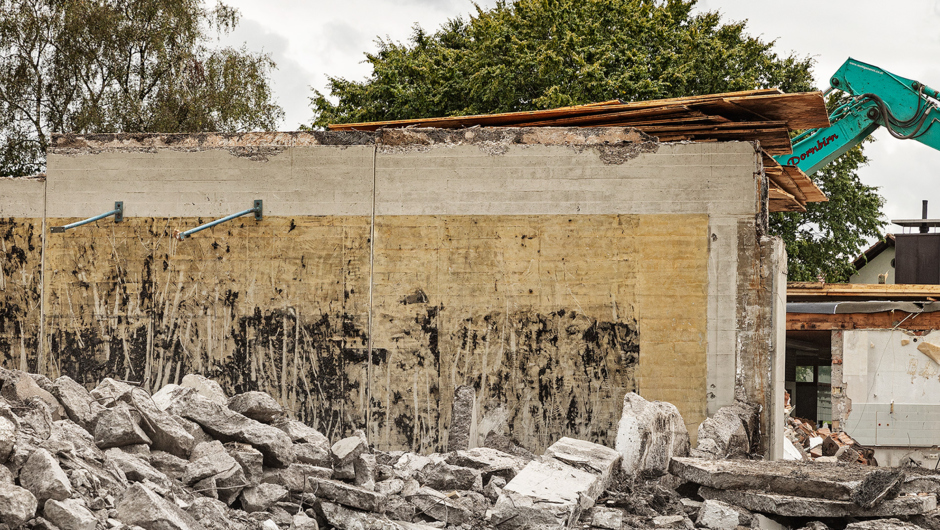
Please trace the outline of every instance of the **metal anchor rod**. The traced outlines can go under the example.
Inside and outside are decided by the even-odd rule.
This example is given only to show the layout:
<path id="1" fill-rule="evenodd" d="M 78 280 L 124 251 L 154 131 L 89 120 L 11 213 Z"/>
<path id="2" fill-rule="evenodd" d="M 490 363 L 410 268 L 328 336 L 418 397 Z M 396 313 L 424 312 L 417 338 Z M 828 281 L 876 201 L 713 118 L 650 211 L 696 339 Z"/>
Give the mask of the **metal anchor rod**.
<path id="1" fill-rule="evenodd" d="M 224 217 L 183 232 L 178 231 L 174 231 L 174 237 L 180 241 L 182 241 L 193 234 L 239 217 L 254 213 L 255 220 L 259 221 L 262 220 L 262 215 L 263 209 L 262 204 L 262 200 L 255 200 L 253 208 Z"/>
<path id="2" fill-rule="evenodd" d="M 114 204 L 114 209 L 108 212 L 77 222 L 62 226 L 54 227 L 49 228 L 51 233 L 62 233 L 67 230 L 91 223 L 96 221 L 113 215 L 115 218 L 115 222 L 123 222 L 123 201 L 116 201 Z"/>

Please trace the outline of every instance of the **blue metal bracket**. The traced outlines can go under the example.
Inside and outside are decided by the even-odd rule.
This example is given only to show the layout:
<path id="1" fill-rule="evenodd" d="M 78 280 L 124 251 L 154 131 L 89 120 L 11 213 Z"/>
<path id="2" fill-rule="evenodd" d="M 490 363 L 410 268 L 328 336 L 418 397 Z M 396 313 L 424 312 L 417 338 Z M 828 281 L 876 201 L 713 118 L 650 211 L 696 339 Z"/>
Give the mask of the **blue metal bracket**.
<path id="1" fill-rule="evenodd" d="M 114 209 L 108 212 L 77 222 L 62 226 L 53 227 L 49 228 L 51 233 L 63 233 L 67 230 L 91 223 L 110 216 L 115 216 L 114 222 L 123 222 L 123 201 L 116 201 L 114 204 Z"/>
<path id="2" fill-rule="evenodd" d="M 263 216 L 263 200 L 254 200 L 254 206 L 250 209 L 230 215 L 220 219 L 210 222 L 189 230 L 182 232 L 178 230 L 174 231 L 174 237 L 180 241 L 184 240 L 191 235 L 222 223 L 228 221 L 253 213 L 256 221 L 262 220 Z"/>

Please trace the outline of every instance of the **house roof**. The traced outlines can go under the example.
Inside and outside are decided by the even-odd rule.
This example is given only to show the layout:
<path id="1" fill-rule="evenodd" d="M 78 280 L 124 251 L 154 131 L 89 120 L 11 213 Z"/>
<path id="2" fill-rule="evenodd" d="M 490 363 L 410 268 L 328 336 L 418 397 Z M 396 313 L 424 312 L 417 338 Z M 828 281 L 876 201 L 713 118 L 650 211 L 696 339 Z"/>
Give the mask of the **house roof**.
<path id="1" fill-rule="evenodd" d="M 830 126 L 822 92 L 786 94 L 777 89 L 756 90 L 657 100 L 630 102 L 615 100 L 553 109 L 483 115 L 455 116 L 329 125 L 329 130 L 372 131 L 383 128 L 428 127 L 438 128 L 493 127 L 632 127 L 654 137 L 660 142 L 683 141 L 707 142 L 726 141 L 758 141 L 762 150 L 764 171 L 770 181 L 769 200 L 771 211 L 805 211 L 806 203 L 828 200 L 819 188 L 797 166 L 781 165 L 771 157 L 792 153 L 790 131 Z"/>
<path id="2" fill-rule="evenodd" d="M 876 257 L 885 250 L 895 246 L 895 236 L 892 234 L 886 234 L 885 238 L 875 243 L 854 260 L 853 265 L 857 271 L 858 270 Z"/>

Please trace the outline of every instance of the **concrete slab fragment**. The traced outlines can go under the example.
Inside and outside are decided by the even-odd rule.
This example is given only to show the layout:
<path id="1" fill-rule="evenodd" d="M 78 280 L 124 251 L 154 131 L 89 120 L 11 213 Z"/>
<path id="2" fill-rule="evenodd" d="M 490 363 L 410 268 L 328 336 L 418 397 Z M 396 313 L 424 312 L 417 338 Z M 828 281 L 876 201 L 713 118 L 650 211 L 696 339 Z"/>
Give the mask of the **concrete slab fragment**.
<path id="1" fill-rule="evenodd" d="M 785 461 L 772 462 L 739 460 L 711 460 L 696 458 L 673 458 L 669 466 L 670 473 L 692 482 L 715 489 L 732 490 L 751 490 L 772 492 L 778 494 L 851 501 L 851 492 L 874 468 L 833 464 L 808 463 Z"/>
<path id="2" fill-rule="evenodd" d="M 541 525 L 566 527 L 577 520 L 583 510 L 592 506 L 605 487 L 605 478 L 600 475 L 578 469 L 553 459 L 531 462 L 511 481 L 507 484 L 490 513 L 489 517 L 491 524 L 501 529 L 529 528 L 533 525 Z"/>
<path id="3" fill-rule="evenodd" d="M 545 455 L 582 470 L 597 474 L 605 478 L 604 488 L 615 467 L 620 462 L 621 456 L 616 450 L 594 443 L 573 438 L 563 437 L 553 444 L 546 450 Z"/>
<path id="4" fill-rule="evenodd" d="M 771 494 L 740 490 L 719 490 L 703 486 L 699 490 L 699 495 L 706 499 L 718 500 L 754 511 L 791 517 L 809 517 L 813 518 L 836 517 L 888 517 L 906 515 L 920 515 L 936 509 L 937 505 L 936 495 L 905 496 L 883 502 L 872 509 L 861 508 L 852 502 L 820 498 L 813 498 Z"/>

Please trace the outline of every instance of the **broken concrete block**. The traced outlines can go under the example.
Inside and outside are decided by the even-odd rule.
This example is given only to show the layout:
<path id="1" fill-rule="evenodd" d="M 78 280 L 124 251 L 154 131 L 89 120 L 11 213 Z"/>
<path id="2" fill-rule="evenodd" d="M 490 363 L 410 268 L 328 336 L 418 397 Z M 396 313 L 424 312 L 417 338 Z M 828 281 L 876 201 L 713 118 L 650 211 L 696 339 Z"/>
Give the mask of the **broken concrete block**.
<path id="1" fill-rule="evenodd" d="M 439 491 L 468 490 L 481 492 L 483 488 L 482 475 L 479 470 L 459 466 L 451 465 L 445 462 L 439 462 L 427 465 L 416 474 L 416 479 L 423 485 Z"/>
<path id="2" fill-rule="evenodd" d="M 262 483 L 256 486 L 245 488 L 241 493 L 241 501 L 242 509 L 247 512 L 258 512 L 267 510 L 276 503 L 288 497 L 289 493 L 287 489 L 279 485 L 266 483 Z"/>
<path id="3" fill-rule="evenodd" d="M 15 477 L 12 471 L 6 466 L 0 465 L 0 484 L 15 484 Z"/>
<path id="4" fill-rule="evenodd" d="M 467 385 L 456 387 L 453 401 L 451 423 L 448 436 L 448 451 L 466 450 L 471 448 L 472 442 L 477 438 L 477 414 L 476 393 L 474 387 Z"/>
<path id="5" fill-rule="evenodd" d="M 905 477 L 904 472 L 899 469 L 877 469 L 870 473 L 852 490 L 851 499 L 857 505 L 863 508 L 871 508 L 876 506 L 884 500 L 895 496 L 900 489 Z"/>
<path id="6" fill-rule="evenodd" d="M 31 376 L 25 372 L 18 370 L 8 370 L 0 368 L 0 396 L 11 402 L 26 402 L 31 398 L 39 398 L 48 406 L 53 421 L 59 420 L 66 417 L 65 410 L 55 397 L 48 391 L 41 388 Z"/>
<path id="7" fill-rule="evenodd" d="M 370 453 L 362 453 L 353 461 L 354 471 L 354 484 L 365 489 L 374 490 L 375 484 L 375 470 L 377 466 L 375 456 Z"/>
<path id="8" fill-rule="evenodd" d="M 118 397 L 120 401 L 128 403 L 143 417 L 140 426 L 152 441 L 152 448 L 170 453 L 181 458 L 188 458 L 196 442 L 195 438 L 173 418 L 171 414 L 159 409 L 144 390 L 138 388 L 134 388 Z"/>
<path id="9" fill-rule="evenodd" d="M 223 406 L 227 406 L 228 397 L 217 382 L 198 374 L 187 374 L 181 382 L 180 386 L 194 389 L 202 396 L 208 399 L 214 403 Z"/>
<path id="10" fill-rule="evenodd" d="M 651 402 L 632 392 L 624 396 L 622 416 L 619 423 L 616 441 L 616 449 L 622 456 L 622 469 L 631 476 L 641 475 L 651 477 L 660 476 L 666 472 L 671 456 L 686 456 L 689 451 L 689 435 L 683 420 L 676 407 L 668 403 L 656 401 Z"/>
<path id="11" fill-rule="evenodd" d="M 200 443 L 195 445 L 189 459 L 191 462 L 207 456 L 225 451 L 224 445 L 219 440 L 212 440 L 212 441 Z"/>
<path id="12" fill-rule="evenodd" d="M 295 443 L 293 446 L 296 458 L 299 462 L 312 465 L 319 467 L 332 467 L 332 458 L 329 444 L 309 443 Z"/>
<path id="13" fill-rule="evenodd" d="M 431 530 L 437 528 L 433 526 L 392 520 L 385 516 L 359 511 L 337 504 L 321 500 L 320 506 L 326 521 L 333 527 L 339 530 Z"/>
<path id="14" fill-rule="evenodd" d="M 223 441 L 237 441 L 249 444 L 261 451 L 265 458 L 265 464 L 274 467 L 285 467 L 294 461 L 294 454 L 289 436 L 277 428 L 255 421 L 207 399 L 194 392 L 190 392 L 175 398 L 170 411 L 198 423 L 206 432 Z"/>
<path id="15" fill-rule="evenodd" d="M 489 448 L 495 449 L 521 458 L 528 462 L 536 458 L 536 456 L 521 446 L 508 436 L 500 432 L 492 431 L 486 434 L 483 446 Z"/>
<path id="16" fill-rule="evenodd" d="M 139 387 L 133 386 L 126 383 L 109 378 L 104 378 L 90 393 L 93 399 L 100 405 L 104 407 L 110 407 L 125 393 Z"/>
<path id="17" fill-rule="evenodd" d="M 11 482 L 0 481 L 0 522 L 5 524 L 12 528 L 17 528 L 19 527 L 35 516 L 36 510 L 38 505 L 36 497 L 27 489 L 15 485 Z"/>
<path id="18" fill-rule="evenodd" d="M 463 451 L 456 451 L 446 455 L 446 462 L 453 465 L 480 470 L 484 482 L 488 481 L 494 475 L 501 476 L 508 482 L 520 471 L 524 468 L 527 462 L 521 458 L 495 449 L 484 447 L 479 447 Z"/>
<path id="19" fill-rule="evenodd" d="M 142 458 L 148 461 L 151 453 L 150 446 L 146 444 L 134 444 L 117 447 L 119 448 L 116 448 L 128 454 Z"/>
<path id="20" fill-rule="evenodd" d="M 374 491 L 380 494 L 388 496 L 396 495 L 402 492 L 404 483 L 401 479 L 391 478 L 390 479 L 378 482 L 375 485 Z"/>
<path id="21" fill-rule="evenodd" d="M 839 462 L 848 463 L 857 463 L 860 456 L 858 452 L 850 446 L 843 446 L 838 449 L 834 456 Z"/>
<path id="22" fill-rule="evenodd" d="M 390 495 L 388 499 L 386 507 L 386 515 L 391 519 L 398 521 L 411 521 L 417 512 L 417 508 L 399 495 Z"/>
<path id="23" fill-rule="evenodd" d="M 122 451 L 118 448 L 112 448 L 104 451 L 104 457 L 106 462 L 111 464 L 124 473 L 127 479 L 132 482 L 139 482 L 148 481 L 157 485 L 165 486 L 169 483 L 168 477 L 153 467 L 146 461 L 140 458 Z"/>
<path id="24" fill-rule="evenodd" d="M 52 393 L 62 405 L 69 419 L 92 433 L 98 416 L 106 409 L 94 399 L 84 387 L 67 376 L 60 376 L 52 386 Z"/>
<path id="25" fill-rule="evenodd" d="M 159 410 L 166 411 L 170 408 L 175 400 L 179 397 L 193 390 L 188 387 L 184 387 L 174 384 L 167 384 L 152 395 L 151 398 L 155 405 Z"/>
<path id="26" fill-rule="evenodd" d="M 404 497 L 423 514 L 450 525 L 461 525 L 474 521 L 475 515 L 458 501 L 430 488 L 422 487 L 415 491 L 410 493 Z"/>
<path id="27" fill-rule="evenodd" d="M 888 517 L 904 515 L 919 515 L 936 509 L 937 505 L 936 497 L 932 495 L 920 496 L 906 496 L 886 501 L 872 508 L 861 508 L 852 502 L 819 498 L 800 497 L 770 494 L 752 491 L 732 490 L 718 490 L 703 486 L 699 490 L 699 495 L 706 499 L 720 500 L 753 511 L 790 517 L 808 517 L 813 518 L 836 517 Z"/>
<path id="28" fill-rule="evenodd" d="M 846 530 L 913 530 L 923 528 L 918 525 L 902 521 L 898 519 L 892 518 L 890 519 L 881 519 L 865 521 L 854 522 L 845 527 Z"/>
<path id="29" fill-rule="evenodd" d="M 706 500 L 700 508 L 696 522 L 698 526 L 715 530 L 722 530 L 739 526 L 739 513 L 735 508 L 721 501 L 715 500 Z"/>
<path id="30" fill-rule="evenodd" d="M 142 484 L 136 483 L 125 490 L 120 496 L 115 506 L 116 518 L 126 525 L 136 525 L 146 530 L 199 530 L 203 528 L 195 519 L 174 504 L 164 499 Z"/>
<path id="31" fill-rule="evenodd" d="M 183 459 L 169 453 L 162 451 L 152 451 L 150 457 L 150 464 L 156 470 L 174 479 L 180 479 L 186 471 L 186 467 L 189 465 L 189 461 Z M 259 458 L 262 456 L 258 453 Z"/>
<path id="32" fill-rule="evenodd" d="M 104 411 L 99 415 L 94 433 L 96 445 L 101 449 L 143 443 L 150 445 L 152 441 L 141 428 L 138 423 L 138 413 L 125 403 L 118 403 L 113 407 Z"/>
<path id="33" fill-rule="evenodd" d="M 45 518 L 60 528 L 72 530 L 95 530 L 97 526 L 97 518 L 86 507 L 84 503 L 81 499 L 68 499 L 60 501 L 53 499 L 48 499 L 44 505 L 43 513 Z"/>
<path id="34" fill-rule="evenodd" d="M 63 500 L 71 497 L 72 491 L 71 484 L 67 476 L 60 466 L 57 458 L 44 449 L 36 449 L 29 457 L 21 469 L 19 474 L 21 486 L 30 491 L 35 497 L 39 504 L 43 504 L 49 499 Z"/>
<path id="35" fill-rule="evenodd" d="M 483 494 L 491 501 L 495 502 L 502 493 L 503 489 L 508 482 L 503 477 L 494 475 L 489 480 L 484 488 Z"/>
<path id="36" fill-rule="evenodd" d="M 673 458 L 669 469 L 672 474 L 688 481 L 721 490 L 744 490 L 765 491 L 782 495 L 814 497 L 828 499 L 849 501 L 855 487 L 876 468 L 861 466 L 830 465 L 784 461 L 772 462 L 741 460 L 710 460 L 691 458 Z"/>
<path id="37" fill-rule="evenodd" d="M 240 465 L 236 465 L 232 469 L 214 476 L 213 478 L 215 482 L 217 493 L 217 498 L 227 505 L 232 505 L 247 485 L 246 477 Z"/>
<path id="38" fill-rule="evenodd" d="M 217 477 L 213 476 L 212 477 L 208 477 L 195 483 L 190 486 L 193 492 L 211 499 L 219 500 L 218 497 L 218 490 L 215 478 Z"/>
<path id="39" fill-rule="evenodd" d="M 207 497 L 196 497 L 185 511 L 198 521 L 208 530 L 248 530 L 249 526 L 244 521 L 237 521 L 232 519 L 225 503 L 218 500 Z"/>
<path id="40" fill-rule="evenodd" d="M 254 391 L 251 391 L 236 395 L 227 401 L 227 406 L 232 410 L 252 419 L 265 423 L 270 423 L 284 414 L 283 408 L 279 405 L 275 399 L 265 392 Z"/>
<path id="41" fill-rule="evenodd" d="M 263 474 L 263 454 L 249 445 L 236 442 L 231 442 L 224 445 L 227 452 L 241 465 L 247 481 L 251 485 L 256 485 L 262 480 Z"/>
<path id="42" fill-rule="evenodd" d="M 219 450 L 192 461 L 187 466 L 181 480 L 183 484 L 190 485 L 209 477 L 229 472 L 241 468 L 240 464 L 222 448 L 222 444 L 217 442 L 219 446 Z"/>
<path id="43" fill-rule="evenodd" d="M 331 479 L 332 473 L 332 469 L 318 467 L 300 463 L 294 463 L 286 468 L 280 469 L 269 469 L 264 471 L 261 482 L 277 484 L 287 489 L 291 492 L 298 492 L 312 491 L 309 487 L 309 478 Z"/>
<path id="44" fill-rule="evenodd" d="M 90 433 L 69 419 L 63 419 L 52 423 L 49 436 L 46 441 L 40 445 L 54 454 L 71 454 L 79 458 L 97 460 L 101 459 L 102 453 L 95 443 L 94 438 Z"/>
<path id="45" fill-rule="evenodd" d="M 506 485 L 489 516 L 490 523 L 500 528 L 516 528 L 519 521 L 528 521 L 532 524 L 555 525 L 567 527 L 579 518 L 582 510 L 591 507 L 606 486 L 604 477 L 594 473 L 580 470 L 552 459 L 548 459 L 543 462 L 535 461 L 531 462 L 511 481 Z"/>
<path id="46" fill-rule="evenodd" d="M 595 507 L 591 513 L 591 527 L 609 530 L 620 530 L 623 525 L 623 513 L 621 510 L 612 508 L 603 508 Z"/>
<path id="47" fill-rule="evenodd" d="M 738 402 L 733 405 L 720 408 L 712 417 L 708 418 L 698 427 L 698 450 L 713 454 L 717 458 L 721 459 L 730 458 L 744 458 L 758 445 L 759 427 L 759 407 Z"/>
<path id="48" fill-rule="evenodd" d="M 13 422 L 4 417 L 0 417 L 0 464 L 6 462 L 13 450 L 16 441 L 17 427 Z"/>
<path id="49" fill-rule="evenodd" d="M 356 457 L 364 452 L 368 451 L 368 447 L 364 440 L 358 436 L 351 436 L 343 439 L 335 443 L 331 448 L 333 459 L 333 463 L 334 467 L 343 467 L 353 463 Z"/>
<path id="50" fill-rule="evenodd" d="M 171 414 L 172 419 L 194 438 L 194 448 L 197 444 L 214 441 L 215 439 L 206 433 L 199 424 L 175 414 Z M 191 391 L 191 388 L 186 390 Z"/>
<path id="51" fill-rule="evenodd" d="M 651 521 L 653 528 L 685 529 L 694 530 L 694 525 L 691 520 L 684 516 L 680 515 L 676 515 L 674 516 L 662 516 L 654 517 Z"/>
<path id="52" fill-rule="evenodd" d="M 398 459 L 398 461 L 392 466 L 396 477 L 406 481 L 415 477 L 418 472 L 431 463 L 431 459 L 429 457 L 412 453 L 406 453 Z"/>
<path id="53" fill-rule="evenodd" d="M 300 421 L 289 419 L 281 416 L 270 424 L 288 434 L 294 443 L 320 443 L 325 444 L 329 448 L 330 445 L 328 440 L 322 433 Z"/>
<path id="54" fill-rule="evenodd" d="M 603 477 L 603 489 L 609 484 L 609 478 L 621 459 L 621 454 L 615 450 L 587 441 L 564 437 L 553 444 L 546 450 L 545 455 L 582 470 L 588 471 Z"/>
<path id="55" fill-rule="evenodd" d="M 323 498 L 347 506 L 377 513 L 384 513 L 387 496 L 338 481 L 311 477 L 309 481 L 310 487 L 307 491 L 313 491 L 317 498 Z"/>

